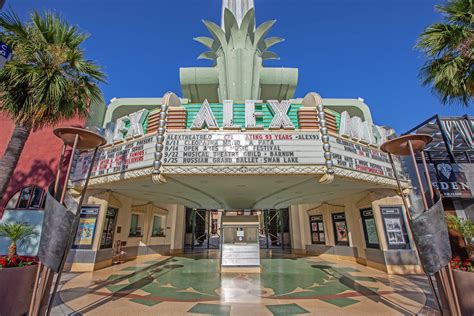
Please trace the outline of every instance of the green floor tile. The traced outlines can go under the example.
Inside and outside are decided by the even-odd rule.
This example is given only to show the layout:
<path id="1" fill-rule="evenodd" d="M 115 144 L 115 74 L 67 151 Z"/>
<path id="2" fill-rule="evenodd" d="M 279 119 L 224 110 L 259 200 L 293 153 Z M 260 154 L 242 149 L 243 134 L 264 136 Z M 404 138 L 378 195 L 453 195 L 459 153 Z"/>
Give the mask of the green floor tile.
<path id="1" fill-rule="evenodd" d="M 297 304 L 293 303 L 294 304 L 290 304 L 270 305 L 266 305 L 266 306 L 270 311 L 273 315 L 280 315 L 282 316 L 287 315 L 302 314 L 306 314 L 310 312 L 308 311 Z"/>
<path id="2" fill-rule="evenodd" d="M 126 275 L 121 275 L 113 274 L 107 277 L 108 282 L 109 281 L 111 281 L 126 277 L 128 276 Z"/>
<path id="3" fill-rule="evenodd" d="M 147 267 L 145 266 L 129 266 L 131 267 L 127 267 L 120 270 L 125 271 L 136 271 L 141 270 Z"/>
<path id="4" fill-rule="evenodd" d="M 188 309 L 188 313 L 202 314 L 211 315 L 230 315 L 230 311 L 231 307 L 230 305 L 223 305 L 209 304 L 199 303 L 195 305 L 189 310 Z"/>
<path id="5" fill-rule="evenodd" d="M 331 304 L 341 308 L 344 307 L 349 306 L 354 304 L 359 303 L 359 301 L 349 298 L 336 298 L 334 299 L 320 299 L 323 301 Z"/>
<path id="6" fill-rule="evenodd" d="M 130 301 L 136 303 L 148 306 L 150 306 L 150 307 L 158 304 L 162 302 L 155 300 L 151 299 L 147 299 L 145 298 L 147 297 L 143 298 L 130 299 Z"/>

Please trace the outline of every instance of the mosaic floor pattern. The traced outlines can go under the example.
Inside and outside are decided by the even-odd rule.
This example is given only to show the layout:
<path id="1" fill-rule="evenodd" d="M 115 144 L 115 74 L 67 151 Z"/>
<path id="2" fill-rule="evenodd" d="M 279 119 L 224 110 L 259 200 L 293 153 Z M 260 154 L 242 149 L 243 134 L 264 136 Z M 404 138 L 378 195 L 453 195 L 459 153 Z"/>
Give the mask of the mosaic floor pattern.
<path id="1" fill-rule="evenodd" d="M 406 278 L 398 276 L 389 276 L 379 271 L 349 262 L 324 260 L 318 257 L 299 257 L 288 255 L 277 256 L 270 259 L 262 259 L 262 274 L 229 273 L 221 275 L 218 268 L 218 259 L 206 256 L 190 255 L 191 256 L 158 257 L 153 260 L 137 260 L 104 269 L 91 273 L 82 273 L 67 282 L 61 289 L 60 296 L 63 303 L 77 315 L 140 315 L 296 315 L 300 314 L 313 315 L 341 315 L 349 313 L 353 315 L 413 315 L 428 310 L 426 306 L 427 301 L 426 290 Z"/>

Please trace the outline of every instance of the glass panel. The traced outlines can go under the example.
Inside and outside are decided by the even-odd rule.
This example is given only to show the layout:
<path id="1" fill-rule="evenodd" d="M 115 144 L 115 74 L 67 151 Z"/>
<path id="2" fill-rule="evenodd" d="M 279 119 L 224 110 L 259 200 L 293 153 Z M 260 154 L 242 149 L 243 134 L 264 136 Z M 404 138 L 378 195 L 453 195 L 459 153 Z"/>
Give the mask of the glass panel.
<path id="1" fill-rule="evenodd" d="M 35 187 L 34 189 L 33 196 L 30 203 L 29 207 L 32 208 L 39 208 L 43 192 L 43 189 L 39 187 Z"/>
<path id="2" fill-rule="evenodd" d="M 139 236 L 140 234 L 140 232 L 138 226 L 139 215 L 136 214 L 132 214 L 131 219 L 130 234 L 128 235 L 133 236 Z"/>
<path id="3" fill-rule="evenodd" d="M 346 223 L 345 221 L 337 221 L 339 222 L 335 222 L 337 236 L 337 240 L 340 241 L 347 242 L 348 240 L 348 236 L 347 232 Z"/>
<path id="4" fill-rule="evenodd" d="M 154 216 L 152 231 L 152 236 L 164 236 L 162 227 L 161 226 L 161 216 Z"/>
<path id="5" fill-rule="evenodd" d="M 258 243 L 258 229 L 254 227 L 224 227 L 224 243 L 227 244 Z"/>
<path id="6" fill-rule="evenodd" d="M 324 233 L 320 233 L 319 236 L 319 241 L 324 242 L 325 241 L 325 237 Z"/>
<path id="7" fill-rule="evenodd" d="M 11 209 L 16 208 L 17 203 L 21 192 L 17 192 L 9 201 L 6 206 L 7 209 Z"/>
<path id="8" fill-rule="evenodd" d="M 107 248 L 111 248 L 112 246 L 114 232 L 115 226 L 115 222 L 117 213 L 117 209 L 112 208 L 108 208 L 107 211 L 101 241 L 101 249 Z"/>
<path id="9" fill-rule="evenodd" d="M 27 208 L 28 206 L 28 202 L 30 198 L 32 191 L 32 187 L 25 187 L 27 188 L 23 188 L 21 192 L 19 202 L 17 208 Z"/>
<path id="10" fill-rule="evenodd" d="M 378 236 L 377 235 L 376 226 L 374 218 L 369 218 L 365 219 L 365 227 L 367 235 L 367 239 L 368 243 L 373 244 L 379 244 Z"/>

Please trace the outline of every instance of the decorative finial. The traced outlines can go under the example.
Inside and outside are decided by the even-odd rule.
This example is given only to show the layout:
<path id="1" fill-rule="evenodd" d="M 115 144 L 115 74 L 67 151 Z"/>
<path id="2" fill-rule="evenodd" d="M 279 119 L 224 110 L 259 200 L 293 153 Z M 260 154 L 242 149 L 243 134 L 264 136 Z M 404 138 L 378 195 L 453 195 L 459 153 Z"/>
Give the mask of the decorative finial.
<path id="1" fill-rule="evenodd" d="M 221 26 L 222 30 L 223 29 L 225 28 L 224 21 L 224 17 L 225 9 L 229 9 L 234 15 L 237 20 L 239 27 L 245 15 L 250 9 L 254 8 L 254 0 L 223 0 L 222 3 Z"/>

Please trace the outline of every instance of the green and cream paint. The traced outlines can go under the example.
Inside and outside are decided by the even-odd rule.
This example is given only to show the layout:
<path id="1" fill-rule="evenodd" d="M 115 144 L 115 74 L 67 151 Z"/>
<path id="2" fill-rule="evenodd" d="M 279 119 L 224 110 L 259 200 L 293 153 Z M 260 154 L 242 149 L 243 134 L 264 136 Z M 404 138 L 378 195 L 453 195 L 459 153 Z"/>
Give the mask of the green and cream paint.
<path id="1" fill-rule="evenodd" d="M 91 270 L 111 264 L 114 251 L 101 249 L 100 242 L 105 227 L 108 207 L 119 209 L 112 237 L 115 244 L 124 244 L 129 257 L 143 256 L 155 253 L 182 251 L 186 237 L 183 212 L 187 208 L 225 210 L 256 210 L 290 208 L 290 231 L 291 247 L 294 252 L 324 254 L 355 261 L 389 272 L 406 273 L 420 271 L 410 235 L 404 236 L 404 246 L 395 248 L 390 244 L 397 241 L 386 234 L 386 220 L 381 210 L 389 206 L 401 207 L 403 201 L 397 196 L 394 172 L 387 156 L 378 147 L 393 133 L 391 129 L 374 125 L 369 107 L 360 99 L 324 99 L 312 91 L 301 98 L 294 96 L 298 78 L 298 69 L 264 67 L 264 60 L 278 57 L 268 49 L 283 39 L 265 36 L 276 21 L 269 21 L 256 26 L 253 1 L 224 1 L 221 27 L 210 21 L 203 22 L 212 36 L 195 38 L 209 50 L 199 56 L 213 61 L 213 67 L 180 68 L 182 98 L 169 91 L 161 98 L 114 98 L 108 107 L 102 127 L 108 142 L 99 152 L 92 174 L 86 198 L 90 204 L 101 204 L 95 241 L 90 250 L 94 255 L 75 256 L 76 270 Z M 79 158 L 72 177 L 76 190 L 81 190 L 91 153 L 84 153 Z M 360 209 L 371 209 L 370 232 L 379 243 L 375 249 L 367 249 Z M 313 243 L 310 216 L 321 218 L 324 235 L 323 243 Z M 151 236 L 153 217 L 159 212 L 165 237 Z M 129 236 L 132 214 L 144 236 Z M 341 236 L 341 218 L 345 221 L 346 232 Z M 402 215 L 396 220 L 405 221 Z"/>

